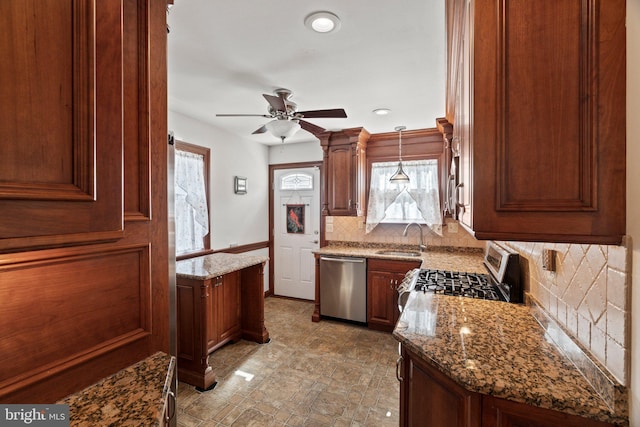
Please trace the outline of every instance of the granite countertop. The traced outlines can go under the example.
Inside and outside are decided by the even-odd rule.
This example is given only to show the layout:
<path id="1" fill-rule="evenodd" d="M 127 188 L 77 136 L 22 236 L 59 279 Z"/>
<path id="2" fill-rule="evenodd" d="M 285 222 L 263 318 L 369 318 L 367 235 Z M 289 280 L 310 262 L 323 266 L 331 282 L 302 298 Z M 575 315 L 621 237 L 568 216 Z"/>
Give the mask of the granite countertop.
<path id="1" fill-rule="evenodd" d="M 482 249 L 474 248 L 460 248 L 440 247 L 430 246 L 426 252 L 422 252 L 419 257 L 381 254 L 380 251 L 389 250 L 395 250 L 417 252 L 415 245 L 403 245 L 367 244 L 359 243 L 351 245 L 345 243 L 326 246 L 313 252 L 320 255 L 348 256 L 409 261 L 421 261 L 421 268 L 460 271 L 478 273 L 488 273 L 483 264 L 483 253 Z"/>
<path id="2" fill-rule="evenodd" d="M 205 280 L 222 275 L 248 267 L 266 262 L 269 258 L 266 256 L 260 256 L 241 254 L 219 253 L 212 254 L 183 260 L 176 262 L 176 273 L 177 277 L 199 280 Z"/>
<path id="3" fill-rule="evenodd" d="M 468 390 L 484 394 L 624 426 L 628 425 L 627 393 L 612 393 L 611 401 L 607 402 L 600 396 L 576 367 L 559 349 L 553 342 L 551 334 L 536 320 L 530 307 L 522 305 L 460 297 L 445 296 L 413 291 L 410 296 L 393 333 L 394 337 L 428 363 Z"/>
<path id="4" fill-rule="evenodd" d="M 70 421 L 70 426 L 157 426 L 161 424 L 167 394 L 169 391 L 175 369 L 175 358 L 164 353 L 159 352 L 114 374 L 83 390 L 67 397 L 56 403 L 69 405 Z"/>

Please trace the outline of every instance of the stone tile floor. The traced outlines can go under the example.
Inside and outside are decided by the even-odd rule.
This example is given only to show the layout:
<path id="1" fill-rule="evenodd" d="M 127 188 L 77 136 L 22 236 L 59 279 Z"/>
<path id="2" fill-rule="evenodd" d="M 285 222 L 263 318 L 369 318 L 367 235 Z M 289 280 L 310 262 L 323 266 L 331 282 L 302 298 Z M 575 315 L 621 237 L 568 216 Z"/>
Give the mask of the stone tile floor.
<path id="1" fill-rule="evenodd" d="M 398 344 L 389 333 L 372 331 L 363 327 L 335 321 L 312 322 L 313 303 L 270 297 L 265 300 L 265 320 L 272 342 L 262 345 L 246 341 L 228 345 L 210 355 L 210 362 L 216 373 L 218 384 L 212 391 L 200 393 L 188 384 L 178 383 L 178 427 L 251 426 L 398 426 L 399 389 L 395 374 Z"/>

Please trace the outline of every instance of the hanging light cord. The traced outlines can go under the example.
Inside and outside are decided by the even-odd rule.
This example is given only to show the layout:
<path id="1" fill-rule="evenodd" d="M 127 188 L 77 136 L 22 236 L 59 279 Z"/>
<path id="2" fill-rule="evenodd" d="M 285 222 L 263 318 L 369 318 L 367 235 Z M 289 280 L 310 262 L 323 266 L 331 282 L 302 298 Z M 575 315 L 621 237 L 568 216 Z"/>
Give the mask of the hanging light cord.
<path id="1" fill-rule="evenodd" d="M 394 129 L 399 132 L 399 161 L 402 162 L 402 131 L 407 128 L 404 126 L 398 126 Z"/>

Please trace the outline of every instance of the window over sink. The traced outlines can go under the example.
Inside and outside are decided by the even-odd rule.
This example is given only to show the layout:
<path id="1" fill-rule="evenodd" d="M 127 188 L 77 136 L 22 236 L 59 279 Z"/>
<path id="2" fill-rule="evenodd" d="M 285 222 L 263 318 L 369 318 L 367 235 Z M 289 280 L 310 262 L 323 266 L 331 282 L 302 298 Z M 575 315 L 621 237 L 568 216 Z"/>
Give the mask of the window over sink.
<path id="1" fill-rule="evenodd" d="M 389 179 L 396 172 L 398 161 L 386 162 L 375 162 L 371 164 L 370 185 L 366 223 L 366 233 L 371 232 L 379 223 L 394 223 L 407 224 L 413 222 L 427 225 L 437 234 L 441 234 L 442 215 L 440 207 L 439 186 L 439 167 L 437 159 L 402 161 L 405 173 L 409 176 L 410 182 L 406 184 L 391 183 Z"/>

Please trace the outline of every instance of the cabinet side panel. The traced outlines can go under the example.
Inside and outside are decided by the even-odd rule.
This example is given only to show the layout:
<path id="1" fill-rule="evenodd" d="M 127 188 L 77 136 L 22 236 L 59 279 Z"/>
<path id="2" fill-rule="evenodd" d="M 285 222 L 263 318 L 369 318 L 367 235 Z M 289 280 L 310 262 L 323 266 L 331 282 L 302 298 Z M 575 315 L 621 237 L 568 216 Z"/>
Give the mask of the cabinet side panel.
<path id="1" fill-rule="evenodd" d="M 0 286 L 0 349 L 0 396 L 101 355 L 147 337 L 151 334 L 149 259 L 148 246 L 103 251 L 89 250 L 84 254 L 76 254 L 48 259 L 37 259 L 0 266 L 2 280 Z"/>

